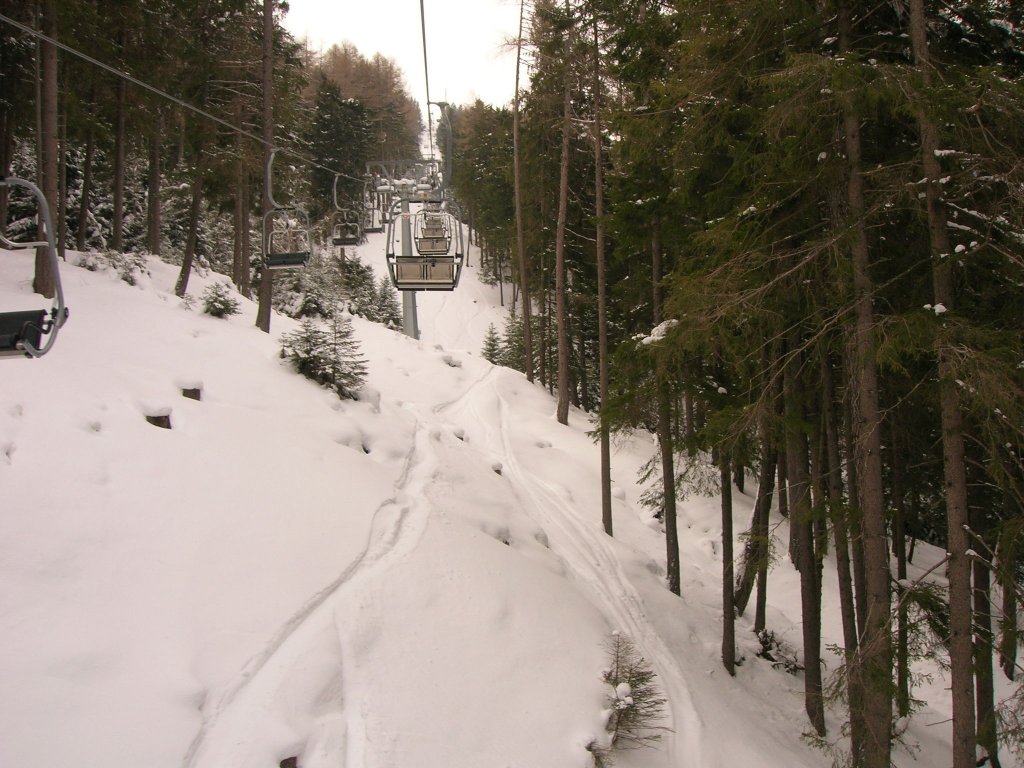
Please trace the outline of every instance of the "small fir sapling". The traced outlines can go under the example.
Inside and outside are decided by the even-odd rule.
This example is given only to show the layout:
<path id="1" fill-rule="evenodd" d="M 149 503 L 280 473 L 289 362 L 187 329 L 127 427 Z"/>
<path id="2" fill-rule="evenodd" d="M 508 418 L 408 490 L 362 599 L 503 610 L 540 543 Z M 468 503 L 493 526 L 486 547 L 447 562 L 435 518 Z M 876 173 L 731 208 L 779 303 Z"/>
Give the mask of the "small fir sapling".
<path id="1" fill-rule="evenodd" d="M 223 283 L 214 283 L 207 286 L 202 295 L 203 311 L 215 317 L 222 318 L 239 313 L 239 302 L 232 296 L 232 289 Z"/>
<path id="2" fill-rule="evenodd" d="M 502 354 L 501 343 L 497 332 L 493 324 L 489 324 L 484 340 L 482 354 L 484 359 L 493 364 L 499 364 Z"/>
<path id="3" fill-rule="evenodd" d="M 354 336 L 351 321 L 342 313 L 338 311 L 325 331 L 307 317 L 296 331 L 282 335 L 280 341 L 282 345 L 281 356 L 292 361 L 299 373 L 334 390 L 341 398 L 353 398 L 364 383 L 367 371 L 365 358 L 360 354 L 358 342 Z"/>
<path id="4" fill-rule="evenodd" d="M 598 768 L 604 768 L 611 765 L 611 753 L 616 750 L 651 746 L 660 739 L 664 726 L 660 725 L 666 702 L 655 682 L 655 673 L 630 639 L 614 631 L 605 642 L 610 665 L 602 672 L 602 677 L 611 690 L 606 699 L 607 706 L 603 712 L 605 733 L 587 746 Z"/>

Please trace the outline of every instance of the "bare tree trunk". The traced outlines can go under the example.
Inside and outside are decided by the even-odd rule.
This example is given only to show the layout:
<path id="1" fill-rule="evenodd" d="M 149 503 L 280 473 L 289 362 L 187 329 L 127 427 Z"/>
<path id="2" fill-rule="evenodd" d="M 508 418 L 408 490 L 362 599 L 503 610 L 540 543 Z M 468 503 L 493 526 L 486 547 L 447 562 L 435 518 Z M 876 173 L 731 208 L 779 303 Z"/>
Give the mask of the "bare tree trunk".
<path id="1" fill-rule="evenodd" d="M 82 183 L 82 190 L 78 214 L 78 224 L 75 243 L 76 250 L 81 251 L 85 250 L 87 235 L 89 212 L 89 206 L 92 182 L 92 171 L 95 148 L 94 128 L 90 127 L 87 134 Z"/>
<path id="2" fill-rule="evenodd" d="M 242 293 L 244 264 L 245 277 L 248 277 L 248 266 L 243 260 L 243 240 L 248 238 L 248 215 L 245 206 L 245 188 L 247 184 L 247 178 L 241 133 L 236 133 L 235 147 L 236 147 L 233 221 L 234 225 L 233 242 L 232 280 L 238 289 Z M 236 98 L 234 104 L 234 120 L 236 126 L 241 127 L 243 119 L 242 103 L 241 98 Z"/>
<path id="3" fill-rule="evenodd" d="M 603 143 L 601 119 L 602 102 L 600 56 L 596 18 L 594 24 L 594 126 L 596 257 L 598 299 L 598 336 L 599 400 L 600 408 L 604 409 L 607 403 L 610 382 L 607 323 L 607 287 L 605 245 L 604 204 Z M 610 466 L 610 428 L 603 416 L 599 422 L 601 473 L 602 524 L 608 536 L 613 536 L 613 523 Z"/>
<path id="4" fill-rule="evenodd" d="M 123 79 L 119 79 L 117 87 L 115 128 L 113 199 L 111 249 L 119 252 L 123 250 L 123 234 L 125 178 L 126 174 L 126 146 L 127 82 Z M 127 33 L 121 33 L 122 50 L 126 41 Z"/>
<path id="5" fill-rule="evenodd" d="M 273 0 L 263 0 L 263 46 L 262 89 L 263 98 L 262 133 L 265 167 L 261 213 L 265 217 L 271 209 L 271 182 L 269 164 L 274 135 L 273 112 Z M 262 254 L 264 263 L 261 269 L 256 320 L 256 326 L 266 333 L 270 332 L 272 298 L 273 294 L 273 271 L 266 268 L 267 253 Z M 261 250 L 266 251 L 266 242 L 262 242 Z"/>
<path id="6" fill-rule="evenodd" d="M 855 403 L 853 422 L 864 557 L 866 617 L 857 659 L 850 672 L 850 685 L 863 704 L 863 744 L 852 743 L 852 752 L 863 768 L 889 768 L 892 715 L 890 608 L 890 576 L 882 479 L 880 422 L 873 299 L 874 288 L 870 273 L 870 258 L 865 219 L 864 184 L 861 169 L 860 118 L 851 108 L 846 108 L 843 123 L 847 165 L 847 204 L 853 227 L 851 252 L 854 311 L 853 348 L 854 355 L 850 362 Z M 851 41 L 850 14 L 845 0 L 841 0 L 839 10 L 840 51 L 847 50 Z"/>
<path id="7" fill-rule="evenodd" d="M 67 143 L 66 116 L 61 114 L 59 121 L 58 172 L 58 190 L 57 207 L 58 211 L 57 236 L 57 245 L 60 260 L 66 260 L 67 239 L 68 235 L 67 226 Z"/>
<path id="8" fill-rule="evenodd" d="M 1016 563 L 1013 554 L 1008 554 L 1007 550 L 1011 548 L 1001 544 L 998 549 L 998 573 L 1002 588 L 1002 605 L 1000 627 L 999 662 L 1005 676 L 1012 681 L 1016 679 L 1016 668 L 1018 636 L 1018 604 L 1016 586 Z M 1020 514 L 1019 510 L 1010 510 L 1012 514 Z"/>
<path id="9" fill-rule="evenodd" d="M 744 612 L 761 568 L 762 561 L 766 561 L 769 555 L 768 544 L 768 530 L 770 505 L 774 494 L 775 469 L 778 460 L 775 438 L 766 418 L 761 426 L 762 461 L 760 466 L 757 495 L 751 520 L 750 528 L 744 550 L 742 573 L 738 581 L 734 601 L 736 612 L 741 616 Z"/>
<path id="10" fill-rule="evenodd" d="M 723 603 L 722 659 L 724 667 L 731 676 L 735 676 L 736 653 L 735 642 L 735 614 L 733 589 L 734 577 L 733 548 L 733 519 L 731 464 L 727 451 L 723 448 L 719 448 L 719 458 L 721 486 L 722 540 L 723 574 L 722 579 Z"/>
<path id="11" fill-rule="evenodd" d="M 904 599 L 907 574 L 905 490 L 903 468 L 906 457 L 902 449 L 898 420 L 898 411 L 893 411 L 890 431 L 891 441 L 890 445 L 892 481 L 891 493 L 893 513 L 892 528 L 892 547 L 896 562 L 897 627 L 895 657 L 896 681 L 896 711 L 901 718 L 910 715 L 909 627 L 907 606 Z"/>
<path id="12" fill-rule="evenodd" d="M 529 290 L 528 267 L 525 252 L 525 241 L 521 179 L 520 112 L 520 71 L 525 0 L 520 1 L 519 29 L 516 48 L 516 65 L 513 108 L 513 177 L 515 205 L 516 246 L 519 271 L 520 294 L 522 298 L 522 311 L 524 358 L 523 362 L 527 380 L 532 383 L 534 379 L 534 368 L 532 330 L 532 309 Z"/>
<path id="13" fill-rule="evenodd" d="M 571 97 L 569 56 L 571 51 L 570 37 L 567 33 L 564 43 L 563 58 L 563 112 L 562 119 L 559 194 L 559 204 L 556 228 L 555 259 L 555 282 L 557 329 L 558 369 L 557 405 L 556 414 L 557 422 L 568 425 L 569 397 L 569 345 L 567 321 L 565 248 L 568 204 L 568 188 L 571 121 Z"/>
<path id="14" fill-rule="evenodd" d="M 990 605 L 991 593 L 991 580 L 988 564 L 976 561 L 972 563 L 974 580 L 974 597 L 975 653 L 977 717 L 976 727 L 978 743 L 985 751 L 993 768 L 1000 768 L 998 745 L 993 666 L 993 638 L 991 609 Z"/>
<path id="15" fill-rule="evenodd" d="M 811 724 L 819 735 L 825 735 L 825 727 L 820 648 L 821 619 L 820 586 L 815 555 L 806 437 L 799 426 L 803 421 L 802 387 L 800 383 L 800 357 L 794 350 L 800 345 L 793 343 L 784 366 L 784 394 L 786 425 L 786 462 L 789 487 L 790 526 L 797 529 L 795 560 L 800 574 L 804 662 L 805 708 Z"/>
<path id="16" fill-rule="evenodd" d="M 40 186 L 49 206 L 51 223 L 57 221 L 58 179 L 58 131 L 57 48 L 51 43 L 42 40 L 39 45 L 40 55 L 40 113 L 39 162 Z M 56 277 L 53 273 L 46 248 L 42 247 L 36 250 L 33 290 L 48 298 L 53 297 L 56 290 Z M 44 0 L 42 6 L 42 22 L 41 27 L 43 34 L 57 40 L 57 0 Z M 44 231 L 43 216 L 39 215 L 40 238 Z M 49 237 L 56 237 L 57 232 L 48 232 Z"/>
<path id="17" fill-rule="evenodd" d="M 191 186 L 191 199 L 189 213 L 189 224 L 184 255 L 175 290 L 176 296 L 183 297 L 186 293 L 197 243 L 198 228 L 201 205 L 201 196 L 205 162 L 202 145 L 200 145 Z"/>
<path id="18" fill-rule="evenodd" d="M 250 215 L 251 207 L 250 177 L 247 169 L 243 169 L 242 176 L 242 187 L 240 191 L 242 202 L 240 214 L 241 259 L 238 286 L 240 293 L 250 299 L 252 295 L 251 282 L 251 257 L 252 253 L 251 242 L 251 219 Z M 344 265 L 342 263 L 341 276 L 341 284 L 344 285 L 345 274 Z"/>
<path id="19" fill-rule="evenodd" d="M 149 253 L 159 256 L 161 247 L 161 118 L 158 113 L 153 119 L 149 136 L 148 213 L 147 218 L 148 230 L 147 236 Z"/>
<path id="20" fill-rule="evenodd" d="M 971 565 L 966 553 L 969 549 L 967 491 L 962 419 L 956 385 L 949 333 L 944 327 L 936 336 L 946 506 L 950 627 L 950 658 L 953 725 L 953 768 L 972 768 L 975 762 L 975 708 L 974 703 L 971 592 Z M 921 104 L 917 113 L 922 164 L 926 180 L 926 202 L 931 249 L 934 302 L 947 310 L 939 322 L 944 322 L 955 309 L 952 269 L 952 254 L 947 227 L 947 217 L 940 190 L 941 166 L 937 153 L 941 147 L 937 127 Z M 910 33 L 915 62 L 926 87 L 930 83 L 932 70 L 927 40 L 926 20 L 923 0 L 910 0 Z"/>
<path id="21" fill-rule="evenodd" d="M 661 370 L 659 361 L 657 392 L 657 432 L 662 466 L 664 520 L 666 539 L 666 567 L 668 588 L 675 594 L 681 594 L 675 474 L 672 397 L 664 380 L 665 372 Z M 658 287 L 661 279 L 661 253 L 657 222 L 652 230 L 652 282 Z M 656 302 L 653 307 L 655 326 L 664 320 L 660 288 L 654 287 Z"/>
<path id="22" fill-rule="evenodd" d="M 848 401 L 844 403 L 843 415 L 846 422 L 844 433 L 845 453 L 846 459 L 845 466 L 849 499 L 848 514 L 847 518 L 854 586 L 854 602 L 858 639 L 864 635 L 867 611 L 866 606 L 866 584 L 861 516 L 859 498 L 859 469 L 857 464 L 853 422 L 853 396 L 848 390 Z M 847 368 L 846 373 L 849 381 L 853 378 L 852 363 L 853 355 L 852 348 L 848 348 L 846 352 Z M 852 343 L 852 336 L 848 341 Z"/>

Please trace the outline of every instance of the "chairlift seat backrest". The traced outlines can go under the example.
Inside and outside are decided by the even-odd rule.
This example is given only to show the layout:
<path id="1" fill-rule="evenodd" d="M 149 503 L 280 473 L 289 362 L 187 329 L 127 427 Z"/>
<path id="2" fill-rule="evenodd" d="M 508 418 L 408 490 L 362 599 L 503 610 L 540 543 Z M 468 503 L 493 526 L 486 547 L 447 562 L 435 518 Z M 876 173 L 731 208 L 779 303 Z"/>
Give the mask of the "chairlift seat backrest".
<path id="1" fill-rule="evenodd" d="M 416 248 L 419 254 L 424 255 L 446 255 L 450 247 L 450 240 L 443 236 L 439 237 L 420 237 L 415 239 Z"/>
<path id="2" fill-rule="evenodd" d="M 13 356 L 32 356 L 26 348 L 26 344 L 37 350 L 41 348 L 42 335 L 48 327 L 47 313 L 45 309 L 36 310 L 18 311 L 0 313 L 0 357 Z"/>
<path id="3" fill-rule="evenodd" d="M 304 267 L 308 262 L 311 250 L 308 216 L 302 208 L 274 208 L 267 212 L 263 220 L 264 234 L 264 263 L 267 269 L 272 270 L 296 268 Z"/>

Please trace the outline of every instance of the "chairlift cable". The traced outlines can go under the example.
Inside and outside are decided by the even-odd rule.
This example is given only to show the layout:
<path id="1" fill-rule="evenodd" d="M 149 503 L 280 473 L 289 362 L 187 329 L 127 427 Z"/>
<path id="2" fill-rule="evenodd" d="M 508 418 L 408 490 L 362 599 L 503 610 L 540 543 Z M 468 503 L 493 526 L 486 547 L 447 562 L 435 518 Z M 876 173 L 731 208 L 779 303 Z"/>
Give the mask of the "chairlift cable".
<path id="1" fill-rule="evenodd" d="M 422 42 L 424 65 L 425 90 L 426 94 L 426 110 L 428 121 L 428 137 L 431 159 L 434 155 L 432 121 L 430 106 L 429 73 L 427 51 L 427 42 L 425 24 L 425 19 L 424 0 L 420 0 Z"/>
<path id="2" fill-rule="evenodd" d="M 293 157 L 311 166 L 343 177 L 350 180 L 362 183 L 363 179 L 348 175 L 317 163 L 301 153 L 285 147 L 276 147 L 272 144 L 268 144 L 262 137 L 233 124 L 137 78 L 131 74 L 118 69 L 7 16 L 0 13 L 0 21 L 5 22 L 38 39 L 47 42 L 64 51 L 106 71 L 118 77 L 126 80 L 160 97 L 168 100 L 194 113 L 225 127 L 262 145 Z"/>

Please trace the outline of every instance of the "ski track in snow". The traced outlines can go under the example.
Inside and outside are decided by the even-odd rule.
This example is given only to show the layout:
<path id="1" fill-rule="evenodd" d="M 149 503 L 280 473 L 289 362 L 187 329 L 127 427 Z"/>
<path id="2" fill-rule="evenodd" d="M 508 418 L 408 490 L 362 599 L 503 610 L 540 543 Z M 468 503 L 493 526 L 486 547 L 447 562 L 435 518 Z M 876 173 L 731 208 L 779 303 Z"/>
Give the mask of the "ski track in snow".
<path id="1" fill-rule="evenodd" d="M 624 572 L 611 542 L 602 529 L 581 518 L 572 504 L 564 501 L 559 491 L 521 468 L 511 439 L 512 423 L 509 417 L 510 407 L 493 379 L 486 394 L 497 402 L 500 416 L 496 429 L 490 427 L 476 403 L 463 399 L 487 431 L 491 449 L 500 454 L 503 470 L 524 510 L 548 535 L 552 549 L 563 559 L 568 568 L 593 595 L 614 628 L 622 631 L 634 641 L 655 669 L 668 703 L 666 750 L 672 766 L 706 765 L 702 741 L 704 726 L 677 662 L 646 615 L 641 598 Z"/>
<path id="2" fill-rule="evenodd" d="M 427 517 L 423 489 L 433 475 L 434 465 L 427 428 L 416 418 L 412 446 L 405 457 L 403 468 L 395 485 L 395 494 L 384 501 L 374 512 L 366 545 L 340 576 L 307 601 L 276 633 L 260 653 L 245 664 L 235 685 L 222 693 L 207 714 L 182 763 L 189 768 L 223 768 L 230 765 L 239 768 L 245 765 L 244 755 L 239 759 L 237 749 L 245 740 L 244 734 L 255 726 L 267 702 L 274 701 L 285 680 L 295 669 L 295 662 L 309 649 L 322 643 L 328 633 L 337 644 L 332 600 L 345 588 L 372 575 L 415 548 L 425 527 Z M 362 739 L 345 739 L 348 731 L 360 732 L 360 723 L 345 722 L 339 710 L 323 713 L 311 738 L 313 755 L 336 756 L 343 743 L 351 753 L 361 749 Z M 326 687 L 320 698 L 330 695 L 337 701 L 344 700 L 340 675 L 336 673 L 337 683 Z"/>
<path id="3" fill-rule="evenodd" d="M 281 626 L 267 645 L 244 665 L 235 684 L 221 693 L 213 705 L 205 708 L 204 721 L 183 759 L 183 768 L 244 768 L 247 756 L 238 752 L 248 742 L 245 735 L 256 726 L 268 703 L 277 700 L 288 676 L 295 673 L 298 660 L 315 648 L 321 649 L 325 641 L 339 645 L 333 601 L 343 592 L 394 563 L 416 548 L 431 512 L 425 491 L 434 476 L 437 460 L 429 435 L 434 424 L 424 423 L 412 407 L 405 406 L 415 420 L 412 445 L 406 456 L 393 493 L 374 512 L 367 541 L 361 552 L 336 579 L 314 595 Z M 338 755 L 346 754 L 345 764 L 362 765 L 366 762 L 365 726 L 357 712 L 344 711 L 344 682 L 340 669 L 343 650 L 335 648 L 328 651 L 338 663 L 318 699 L 325 707 L 306 743 L 307 768 L 337 764 Z M 496 369 L 490 366 L 454 397 L 431 408 L 434 416 L 467 399 L 471 393 L 495 374 Z"/>

